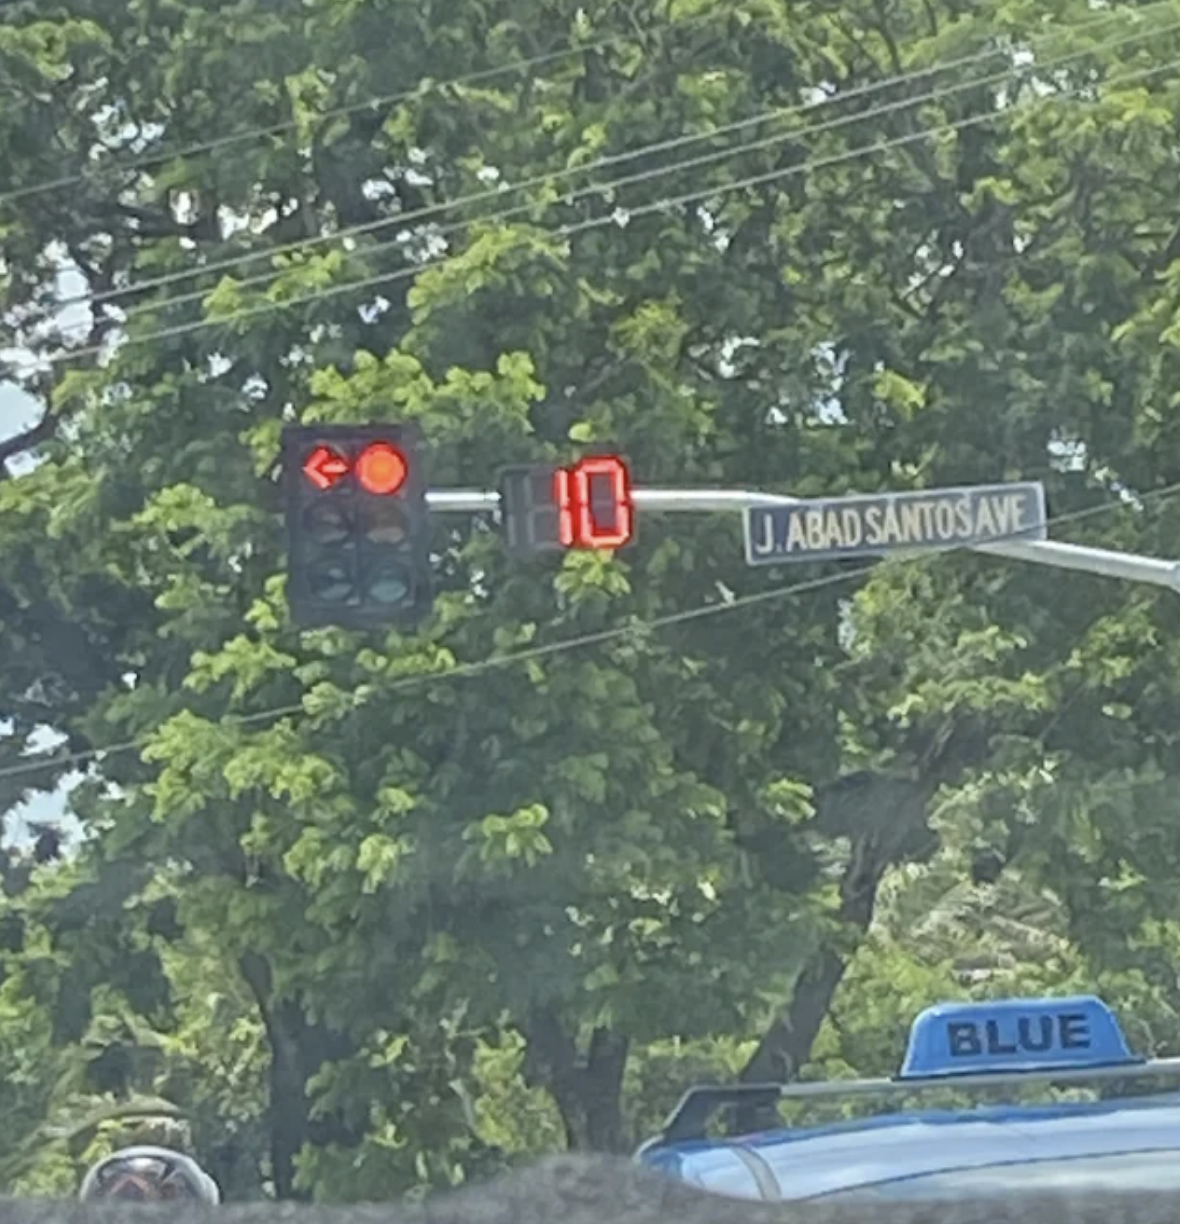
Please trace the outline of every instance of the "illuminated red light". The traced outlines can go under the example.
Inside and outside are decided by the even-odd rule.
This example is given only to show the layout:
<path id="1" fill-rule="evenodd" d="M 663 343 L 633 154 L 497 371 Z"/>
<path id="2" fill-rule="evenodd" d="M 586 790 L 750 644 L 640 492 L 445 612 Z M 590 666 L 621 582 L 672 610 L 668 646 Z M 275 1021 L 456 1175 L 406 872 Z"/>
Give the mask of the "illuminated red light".
<path id="1" fill-rule="evenodd" d="M 368 445 L 357 459 L 355 468 L 357 480 L 366 491 L 374 494 L 389 495 L 397 492 L 405 482 L 408 474 L 408 465 L 402 453 L 390 444 L 378 442 Z"/>
<path id="2" fill-rule="evenodd" d="M 347 461 L 329 447 L 321 445 L 314 449 L 303 464 L 303 471 L 307 478 L 321 490 L 326 490 L 348 474 L 349 469 Z"/>
<path id="3" fill-rule="evenodd" d="M 615 550 L 627 544 L 634 535 L 634 521 L 629 472 L 625 463 L 617 456 L 584 458 L 570 468 L 560 469 L 556 473 L 554 491 L 559 513 L 558 530 L 560 542 L 565 546 L 601 550 Z M 609 509 L 609 521 L 601 522 L 596 511 L 605 502 Z M 601 496 L 605 485 L 606 497 Z"/>

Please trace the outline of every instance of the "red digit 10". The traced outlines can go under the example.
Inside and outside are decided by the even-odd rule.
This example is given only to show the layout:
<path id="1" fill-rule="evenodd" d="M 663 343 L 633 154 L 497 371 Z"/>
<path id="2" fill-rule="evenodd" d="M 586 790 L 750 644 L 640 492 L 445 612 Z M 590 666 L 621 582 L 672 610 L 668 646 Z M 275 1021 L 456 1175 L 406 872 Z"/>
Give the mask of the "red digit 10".
<path id="1" fill-rule="evenodd" d="M 555 493 L 559 514 L 559 540 L 567 547 L 607 550 L 617 549 L 628 543 L 633 535 L 633 510 L 629 472 L 624 462 L 616 456 L 584 458 L 571 467 L 558 470 L 555 477 Z M 595 509 L 604 503 L 609 507 L 609 522 L 600 522 Z M 601 491 L 605 485 L 606 495 L 594 498 L 595 486 Z"/>

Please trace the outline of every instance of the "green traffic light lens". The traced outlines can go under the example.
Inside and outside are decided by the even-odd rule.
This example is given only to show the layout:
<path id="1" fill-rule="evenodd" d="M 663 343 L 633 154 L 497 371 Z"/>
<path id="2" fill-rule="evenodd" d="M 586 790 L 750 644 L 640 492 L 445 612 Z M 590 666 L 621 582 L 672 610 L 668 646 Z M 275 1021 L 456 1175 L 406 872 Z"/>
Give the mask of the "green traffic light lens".
<path id="1" fill-rule="evenodd" d="M 367 596 L 376 603 L 390 606 L 407 602 L 413 591 L 413 583 L 411 574 L 407 567 L 397 562 L 385 562 L 374 569 L 367 583 Z"/>

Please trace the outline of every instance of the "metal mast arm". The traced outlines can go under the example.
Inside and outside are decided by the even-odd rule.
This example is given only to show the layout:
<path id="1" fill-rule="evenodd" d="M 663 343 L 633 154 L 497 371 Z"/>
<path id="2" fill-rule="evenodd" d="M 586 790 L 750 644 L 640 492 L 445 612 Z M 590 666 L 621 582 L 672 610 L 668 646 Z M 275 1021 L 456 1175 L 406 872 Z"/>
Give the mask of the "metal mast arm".
<path id="1" fill-rule="evenodd" d="M 1049 567 L 1089 573 L 1105 577 L 1160 586 L 1180 591 L 1180 562 L 1048 540 L 1014 539 L 966 546 L 973 551 L 997 555 Z M 747 510 L 762 507 L 808 505 L 806 499 L 746 490 L 719 489 L 635 488 L 632 495 L 635 507 L 646 513 L 703 513 Z M 479 513 L 495 511 L 499 506 L 499 494 L 492 490 L 432 490 L 428 495 L 429 508 L 434 512 Z"/>

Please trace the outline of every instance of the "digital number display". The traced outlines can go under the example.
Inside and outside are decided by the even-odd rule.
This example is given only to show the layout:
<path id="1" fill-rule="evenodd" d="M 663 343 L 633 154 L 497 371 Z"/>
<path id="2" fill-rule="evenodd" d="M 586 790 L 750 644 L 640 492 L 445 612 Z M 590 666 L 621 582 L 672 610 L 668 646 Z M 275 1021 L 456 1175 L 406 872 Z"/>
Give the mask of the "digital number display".
<path id="1" fill-rule="evenodd" d="M 555 495 L 559 512 L 559 538 L 564 547 L 606 550 L 617 550 L 633 539 L 633 516 L 629 472 L 624 462 L 617 455 L 583 459 L 571 467 L 559 469 L 555 476 Z"/>
<path id="2" fill-rule="evenodd" d="M 519 555 L 570 549 L 614 551 L 631 543 L 635 535 L 635 516 L 630 475 L 626 461 L 616 454 L 586 457 L 568 466 L 532 465 L 502 469 L 499 482 L 500 504 L 506 543 L 510 551 Z"/>

